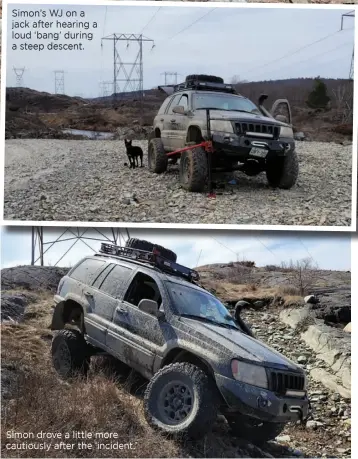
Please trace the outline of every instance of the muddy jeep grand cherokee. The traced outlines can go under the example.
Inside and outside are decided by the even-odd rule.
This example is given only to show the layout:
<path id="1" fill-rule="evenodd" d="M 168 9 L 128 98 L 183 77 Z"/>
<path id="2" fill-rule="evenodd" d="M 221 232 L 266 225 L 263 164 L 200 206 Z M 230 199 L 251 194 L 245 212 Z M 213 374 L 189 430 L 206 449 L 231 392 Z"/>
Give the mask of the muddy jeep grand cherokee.
<path id="1" fill-rule="evenodd" d="M 267 96 L 261 95 L 258 107 L 248 99 L 236 93 L 234 86 L 225 84 L 221 77 L 202 75 L 189 75 L 184 83 L 173 87 L 158 87 L 169 95 L 155 117 L 148 147 L 148 164 L 151 171 L 157 173 L 166 172 L 169 161 L 175 163 L 180 157 L 180 180 L 183 187 L 190 191 L 203 191 L 208 175 L 207 155 L 203 147 L 196 147 L 191 150 L 172 155 L 168 158 L 167 153 L 209 140 L 207 121 L 207 109 L 209 109 L 210 127 L 214 150 L 212 157 L 212 170 L 223 171 L 241 170 L 251 177 L 265 171 L 270 186 L 288 189 L 295 185 L 298 175 L 298 162 L 291 123 L 291 111 L 287 99 L 280 99 L 275 102 L 270 112 L 262 105 Z M 273 114 L 285 107 L 286 116 L 279 113 L 275 118 Z"/>
<path id="2" fill-rule="evenodd" d="M 199 437 L 208 432 L 220 412 L 225 416 L 234 434 L 260 443 L 275 438 L 287 422 L 306 419 L 308 412 L 305 375 L 302 369 L 283 356 L 255 338 L 239 316 L 234 319 L 223 304 L 214 296 L 198 285 L 198 273 L 162 256 L 162 249 L 145 242 L 154 249 L 150 252 L 139 249 L 102 244 L 101 252 L 80 261 L 60 282 L 56 296 L 52 327 L 56 331 L 52 344 L 52 356 L 55 369 L 64 378 L 87 373 L 91 355 L 105 352 L 125 363 L 149 380 L 144 399 L 145 418 L 150 425 L 167 433 Z"/>

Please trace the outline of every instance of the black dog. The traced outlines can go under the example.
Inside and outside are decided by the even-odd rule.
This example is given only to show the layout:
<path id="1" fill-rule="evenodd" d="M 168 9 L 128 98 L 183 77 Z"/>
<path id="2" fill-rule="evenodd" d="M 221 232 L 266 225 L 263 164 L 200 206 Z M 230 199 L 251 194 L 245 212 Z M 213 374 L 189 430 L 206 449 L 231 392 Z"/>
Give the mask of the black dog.
<path id="1" fill-rule="evenodd" d="M 142 149 L 138 146 L 132 146 L 132 140 L 125 140 L 124 143 L 125 141 L 126 150 L 129 161 L 129 168 L 133 168 L 133 170 L 136 166 L 139 167 L 139 164 L 138 158 L 139 156 L 141 162 L 141 166 L 140 167 L 143 167 L 143 153 Z"/>

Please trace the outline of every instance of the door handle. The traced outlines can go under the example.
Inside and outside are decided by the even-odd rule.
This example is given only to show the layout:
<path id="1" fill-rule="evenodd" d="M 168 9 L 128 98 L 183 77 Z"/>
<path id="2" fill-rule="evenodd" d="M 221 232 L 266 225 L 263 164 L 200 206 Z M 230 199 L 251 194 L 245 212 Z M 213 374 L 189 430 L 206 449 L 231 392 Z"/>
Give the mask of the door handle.
<path id="1" fill-rule="evenodd" d="M 92 298 L 93 296 L 93 294 L 91 293 L 92 292 L 86 291 L 84 292 L 85 296 Z"/>
<path id="2" fill-rule="evenodd" d="M 174 119 L 170 120 L 171 123 L 175 123 L 176 121 L 176 119 Z"/>

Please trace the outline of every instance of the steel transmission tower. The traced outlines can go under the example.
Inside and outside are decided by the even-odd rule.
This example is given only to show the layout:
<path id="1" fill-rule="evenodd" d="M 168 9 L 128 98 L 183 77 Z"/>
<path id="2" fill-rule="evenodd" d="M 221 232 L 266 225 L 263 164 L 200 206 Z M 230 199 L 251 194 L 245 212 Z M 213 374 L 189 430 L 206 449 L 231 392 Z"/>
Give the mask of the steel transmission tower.
<path id="1" fill-rule="evenodd" d="M 114 91 L 113 90 L 113 82 L 111 81 L 105 81 L 100 83 L 101 95 L 103 97 L 108 97 L 112 95 Z"/>
<path id="2" fill-rule="evenodd" d="M 53 72 L 55 73 L 55 94 L 64 94 L 64 71 L 62 70 L 57 70 Z"/>
<path id="3" fill-rule="evenodd" d="M 165 83 L 165 85 L 169 84 L 169 81 L 171 81 L 174 83 L 171 83 L 177 85 L 177 80 L 178 82 L 177 76 L 178 78 L 178 73 L 176 72 L 164 72 L 160 75 L 164 75 Z M 170 77 L 172 78 L 167 78 Z"/>
<path id="4" fill-rule="evenodd" d="M 21 68 L 17 68 L 13 67 L 13 70 L 16 76 L 16 86 L 19 87 L 23 87 L 23 75 L 25 71 L 25 67 Z"/>
<path id="5" fill-rule="evenodd" d="M 137 92 L 141 101 L 143 97 L 143 44 L 151 41 L 153 49 L 155 45 L 153 40 L 140 34 L 129 34 L 115 33 L 113 34 L 102 38 L 102 40 L 108 40 L 113 41 L 113 95 L 114 103 L 117 99 L 117 93 L 124 93 L 127 91 Z M 138 50 L 134 61 L 130 62 L 124 61 L 121 55 L 125 49 L 122 48 L 128 49 L 131 42 L 138 46 Z"/>
<path id="6" fill-rule="evenodd" d="M 353 10 L 349 12 L 341 15 L 341 30 L 345 29 L 344 28 L 344 19 L 347 18 L 355 18 L 355 11 Z M 354 44 L 353 47 L 351 61 L 349 75 L 349 79 L 353 80 L 354 76 Z"/>
<path id="7" fill-rule="evenodd" d="M 44 267 L 44 260 L 45 256 L 53 246 L 66 242 L 73 241 L 69 247 L 65 247 L 60 257 L 54 265 L 57 266 L 60 262 L 71 250 L 79 241 L 84 244 L 94 252 L 98 251 L 88 244 L 88 241 L 105 242 L 116 244 L 121 244 L 121 240 L 124 242 L 130 237 L 128 229 L 124 228 L 107 228 L 103 230 L 96 228 L 75 228 L 71 227 L 58 229 L 62 233 L 57 237 L 48 241 L 44 241 L 44 227 L 32 227 L 31 261 L 31 265 L 39 264 Z M 49 232 L 53 233 L 54 228 L 50 228 Z"/>

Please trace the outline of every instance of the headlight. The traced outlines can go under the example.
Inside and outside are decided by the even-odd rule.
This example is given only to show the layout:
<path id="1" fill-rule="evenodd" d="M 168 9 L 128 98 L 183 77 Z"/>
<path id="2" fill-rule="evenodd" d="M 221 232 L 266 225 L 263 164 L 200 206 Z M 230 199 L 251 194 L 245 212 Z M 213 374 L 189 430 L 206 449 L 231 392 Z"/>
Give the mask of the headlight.
<path id="1" fill-rule="evenodd" d="M 211 122 L 211 126 L 210 126 L 212 131 L 217 131 L 229 133 L 234 133 L 233 127 L 231 122 L 230 121 L 222 120 L 212 120 Z"/>
<path id="2" fill-rule="evenodd" d="M 280 137 L 287 138 L 293 138 L 293 131 L 291 127 L 287 126 L 282 126 L 280 129 Z"/>
<path id="3" fill-rule="evenodd" d="M 231 363 L 231 367 L 233 375 L 235 379 L 245 383 L 253 385 L 258 387 L 268 389 L 268 382 L 265 368 L 261 366 L 254 365 L 234 359 Z"/>

